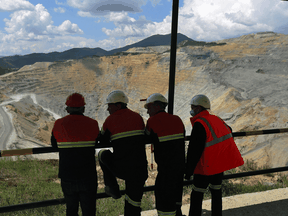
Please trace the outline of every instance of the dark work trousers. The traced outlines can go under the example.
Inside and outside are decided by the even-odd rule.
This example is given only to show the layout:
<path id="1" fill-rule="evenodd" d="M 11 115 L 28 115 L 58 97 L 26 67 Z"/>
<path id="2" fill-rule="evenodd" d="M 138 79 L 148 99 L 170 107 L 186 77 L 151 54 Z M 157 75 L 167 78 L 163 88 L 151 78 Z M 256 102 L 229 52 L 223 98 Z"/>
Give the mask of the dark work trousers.
<path id="1" fill-rule="evenodd" d="M 126 189 L 125 199 L 124 216 L 141 216 L 141 201 L 143 194 L 143 188 L 147 177 L 143 178 L 139 177 L 133 170 L 125 168 L 125 164 L 118 163 L 114 160 L 113 153 L 109 150 L 103 150 L 99 152 L 99 162 L 103 172 L 105 185 L 111 187 L 115 188 L 119 187 L 116 177 L 120 178 L 125 180 L 125 191 Z"/>
<path id="2" fill-rule="evenodd" d="M 162 215 L 171 215 L 182 216 L 181 205 L 182 207 L 182 203 L 183 181 L 183 172 L 171 171 L 164 171 L 158 170 L 158 172 L 155 183 L 155 190 L 156 208 L 159 216 Z"/>
<path id="3" fill-rule="evenodd" d="M 208 185 L 211 192 L 212 198 L 212 216 L 222 216 L 222 194 L 221 185 L 222 183 L 223 173 L 213 175 L 209 176 L 194 174 L 193 181 L 191 197 L 190 204 L 189 216 L 201 216 L 202 214 L 202 206 L 203 196 L 208 187 Z"/>
<path id="4" fill-rule="evenodd" d="M 92 180 L 73 180 L 61 179 L 61 185 L 64 196 L 66 203 L 66 215 L 69 216 L 78 216 L 79 202 L 82 210 L 82 215 L 85 216 L 92 216 L 96 215 L 96 207 L 97 185 L 97 178 L 96 178 Z"/>

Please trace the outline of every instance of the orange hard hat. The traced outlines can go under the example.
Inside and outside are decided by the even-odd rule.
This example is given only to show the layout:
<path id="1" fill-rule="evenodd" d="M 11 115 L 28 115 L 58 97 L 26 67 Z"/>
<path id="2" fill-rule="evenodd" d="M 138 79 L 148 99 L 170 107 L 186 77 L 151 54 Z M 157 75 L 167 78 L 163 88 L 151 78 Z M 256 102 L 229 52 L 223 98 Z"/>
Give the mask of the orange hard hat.
<path id="1" fill-rule="evenodd" d="M 70 107 L 81 107 L 85 105 L 86 104 L 84 98 L 81 94 L 77 93 L 75 93 L 71 94 L 70 96 L 68 96 L 65 104 Z"/>

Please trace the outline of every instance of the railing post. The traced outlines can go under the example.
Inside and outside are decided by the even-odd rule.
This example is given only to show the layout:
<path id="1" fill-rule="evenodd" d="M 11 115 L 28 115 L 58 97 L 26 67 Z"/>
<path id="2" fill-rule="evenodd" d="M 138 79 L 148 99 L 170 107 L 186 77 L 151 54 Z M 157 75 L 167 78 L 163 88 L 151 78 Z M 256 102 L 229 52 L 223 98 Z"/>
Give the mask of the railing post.
<path id="1" fill-rule="evenodd" d="M 179 4 L 179 0 L 173 0 L 172 17 L 171 36 L 170 63 L 169 83 L 168 102 L 168 113 L 173 114 L 174 102 L 174 98 L 175 80 L 176 60 L 177 42 L 177 38 L 178 18 L 178 14 Z"/>

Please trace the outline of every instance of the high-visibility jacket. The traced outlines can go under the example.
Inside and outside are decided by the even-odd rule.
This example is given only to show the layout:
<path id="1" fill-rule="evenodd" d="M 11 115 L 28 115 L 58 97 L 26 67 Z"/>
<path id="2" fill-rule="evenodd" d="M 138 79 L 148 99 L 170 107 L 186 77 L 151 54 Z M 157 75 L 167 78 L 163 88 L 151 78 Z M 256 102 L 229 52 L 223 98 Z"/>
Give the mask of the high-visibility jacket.
<path id="1" fill-rule="evenodd" d="M 197 122 L 201 123 L 205 129 L 206 135 L 206 139 L 205 148 L 200 159 L 195 168 L 194 174 L 208 175 L 212 175 L 217 174 L 242 165 L 245 164 L 238 149 L 235 143 L 230 129 L 223 120 L 218 117 L 214 115 L 210 115 L 208 111 L 205 110 L 190 119 L 192 126 Z M 193 140 L 190 141 L 193 142 Z"/>
<path id="2" fill-rule="evenodd" d="M 57 141 L 58 148 L 64 148 L 91 147 L 95 147 L 95 141 L 98 136 L 99 132 L 98 122 L 95 120 L 83 115 L 68 115 L 63 118 L 56 120 L 53 130 L 53 134 Z"/>
<path id="3" fill-rule="evenodd" d="M 98 122 L 95 120 L 83 115 L 72 114 L 64 117 L 60 119 L 56 120 L 52 131 L 52 135 L 53 139 L 51 139 L 52 144 L 55 148 L 55 143 L 53 144 L 54 137 L 55 138 L 59 152 L 59 177 L 66 179 L 83 179 L 88 178 L 92 176 L 95 177 L 96 173 L 95 154 L 95 145 L 99 132 Z"/>
<path id="4" fill-rule="evenodd" d="M 111 141 L 115 141 L 115 140 L 127 137 L 131 137 L 140 135 L 144 135 L 144 130 L 145 126 L 142 117 L 137 113 L 127 108 L 126 109 L 122 109 L 117 111 L 109 116 L 108 116 L 103 125 L 101 130 L 101 134 L 104 135 L 106 130 L 109 130 L 110 134 L 110 139 Z"/>
<path id="5" fill-rule="evenodd" d="M 147 173 L 147 163 L 145 147 L 144 133 L 145 125 L 143 120 L 141 116 L 137 113 L 127 108 L 116 111 L 107 117 L 102 127 L 101 132 L 101 136 L 100 143 L 105 146 L 105 145 L 109 145 L 113 147 L 113 156 L 115 161 L 119 164 L 121 164 L 121 172 L 127 175 L 134 175 L 135 177 L 135 172 L 140 172 L 140 177 L 144 176 L 146 179 Z"/>
<path id="6" fill-rule="evenodd" d="M 173 115 L 165 112 L 166 111 L 162 111 L 148 119 L 146 127 L 145 132 L 148 136 L 151 136 L 154 146 L 154 150 L 155 160 L 158 166 L 158 171 L 162 169 L 166 170 L 175 168 L 176 169 L 181 170 L 184 168 L 185 160 L 185 141 L 184 143 L 185 135 L 185 130 L 184 125 L 181 119 L 177 115 Z"/>

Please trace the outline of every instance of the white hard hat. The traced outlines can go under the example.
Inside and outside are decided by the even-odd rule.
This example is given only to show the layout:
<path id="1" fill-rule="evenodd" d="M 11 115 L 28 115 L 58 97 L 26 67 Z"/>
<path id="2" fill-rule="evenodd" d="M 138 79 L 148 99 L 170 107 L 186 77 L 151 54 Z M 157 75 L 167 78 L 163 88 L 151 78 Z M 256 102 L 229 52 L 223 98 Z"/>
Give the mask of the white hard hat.
<path id="1" fill-rule="evenodd" d="M 146 104 L 143 106 L 147 109 L 148 108 L 148 104 L 151 103 L 155 103 L 153 102 L 159 101 L 163 103 L 168 104 L 168 103 L 167 99 L 161 94 L 159 93 L 155 93 L 151 95 L 150 95 L 146 101 Z"/>
<path id="2" fill-rule="evenodd" d="M 113 103 L 115 103 L 119 102 L 127 104 L 129 102 L 128 98 L 123 91 L 119 90 L 114 90 L 116 91 L 113 91 L 108 95 L 106 100 L 106 104 Z"/>
<path id="3" fill-rule="evenodd" d="M 197 95 L 193 97 L 190 103 L 190 105 L 198 106 L 199 105 L 207 109 L 210 109 L 211 105 L 210 106 L 210 101 L 208 97 L 204 95 Z"/>

